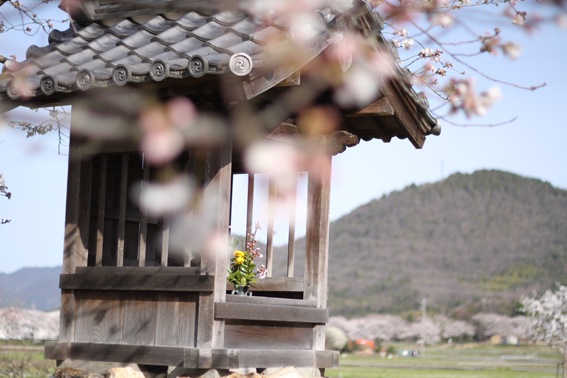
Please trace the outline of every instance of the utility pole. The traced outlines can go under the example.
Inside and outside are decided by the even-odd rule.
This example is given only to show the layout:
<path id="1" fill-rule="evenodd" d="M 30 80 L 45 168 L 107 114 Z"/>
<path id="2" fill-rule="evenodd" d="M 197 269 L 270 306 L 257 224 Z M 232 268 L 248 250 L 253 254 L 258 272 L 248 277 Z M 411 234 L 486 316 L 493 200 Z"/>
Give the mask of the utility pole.
<path id="1" fill-rule="evenodd" d="M 421 349 L 421 357 L 425 357 L 425 329 L 426 309 L 426 297 L 424 297 L 421 302 L 422 316 L 421 323 L 422 321 L 422 330 Z"/>

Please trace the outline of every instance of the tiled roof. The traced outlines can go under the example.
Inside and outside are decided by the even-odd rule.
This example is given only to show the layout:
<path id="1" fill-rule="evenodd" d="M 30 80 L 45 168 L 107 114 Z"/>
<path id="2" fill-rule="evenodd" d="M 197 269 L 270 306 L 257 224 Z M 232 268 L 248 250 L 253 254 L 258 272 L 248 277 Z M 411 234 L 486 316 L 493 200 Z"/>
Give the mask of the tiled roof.
<path id="1" fill-rule="evenodd" d="M 66 31 L 53 30 L 49 36 L 49 45 L 43 47 L 31 46 L 27 52 L 26 61 L 20 63 L 10 62 L 4 66 L 3 73 L 0 77 L 0 97 L 14 99 L 21 97 L 49 96 L 57 92 L 85 91 L 93 87 L 118 86 L 149 81 L 159 81 L 169 78 L 201 77 L 206 74 L 222 74 L 228 72 L 240 76 L 248 75 L 253 69 L 260 68 L 265 61 L 265 45 L 270 44 L 286 43 L 291 37 L 290 28 L 284 20 L 275 19 L 270 25 L 239 12 L 223 12 L 208 16 L 193 12 L 180 15 L 167 14 L 126 18 L 110 26 L 105 22 L 96 22 L 84 27 L 74 24 Z M 13 84 L 19 74 L 24 74 L 27 80 L 26 93 L 20 93 L 18 86 Z M 333 13 L 321 13 L 321 18 L 326 22 L 334 18 Z M 316 38 L 325 32 L 320 31 L 310 38 Z"/>

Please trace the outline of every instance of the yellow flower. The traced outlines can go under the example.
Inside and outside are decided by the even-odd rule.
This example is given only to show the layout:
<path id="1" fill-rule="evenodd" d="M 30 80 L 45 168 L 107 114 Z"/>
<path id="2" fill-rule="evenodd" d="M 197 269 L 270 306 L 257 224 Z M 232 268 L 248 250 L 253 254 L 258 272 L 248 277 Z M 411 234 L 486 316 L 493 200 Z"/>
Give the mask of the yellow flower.
<path id="1" fill-rule="evenodd" d="M 246 254 L 242 251 L 238 251 L 238 250 L 233 253 L 235 257 L 240 258 L 241 258 Z"/>
<path id="2" fill-rule="evenodd" d="M 239 265 L 243 263 L 244 263 L 245 259 L 241 257 L 237 257 L 236 260 L 236 264 Z"/>

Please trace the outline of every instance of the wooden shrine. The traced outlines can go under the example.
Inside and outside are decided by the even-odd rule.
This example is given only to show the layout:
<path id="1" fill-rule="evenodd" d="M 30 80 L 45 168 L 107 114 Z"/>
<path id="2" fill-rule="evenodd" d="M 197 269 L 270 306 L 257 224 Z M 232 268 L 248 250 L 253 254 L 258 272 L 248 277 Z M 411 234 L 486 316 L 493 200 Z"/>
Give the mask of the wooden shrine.
<path id="1" fill-rule="evenodd" d="M 290 226 L 287 277 L 273 277 L 273 241 L 269 235 L 266 253 L 268 277 L 258 282 L 253 297 L 229 295 L 232 285 L 227 284 L 228 255 L 203 253 L 199 263 L 172 253 L 170 242 L 170 218 L 153 218 L 129 199 L 128 192 L 132 186 L 143 188 L 158 179 L 161 170 L 146 163 L 134 143 L 106 143 L 95 151 L 85 149 L 86 140 L 71 129 L 63 271 L 61 277 L 61 324 L 59 341 L 46 344 L 46 359 L 120 362 L 205 369 L 265 368 L 286 366 L 328 368 L 338 366 L 338 353 L 325 350 L 325 324 L 328 320 L 327 297 L 330 177 L 331 156 L 357 144 L 359 140 L 407 138 L 419 149 L 429 134 L 439 134 L 440 125 L 427 111 L 427 99 L 414 91 L 406 80 L 408 73 L 400 69 L 396 78 L 380 82 L 382 95 L 366 108 L 343 112 L 341 130 L 321 137 L 321 145 L 328 155 L 318 181 L 309 174 L 307 209 L 305 272 L 294 272 L 295 250 L 295 228 Z M 229 75 L 240 101 L 249 101 L 259 108 L 273 103 L 289 86 L 301 94 L 300 67 L 276 67 L 267 73 L 261 70 L 264 29 L 284 36 L 293 35 L 285 23 L 261 26 L 242 12 L 202 14 L 194 11 L 172 12 L 169 1 L 162 0 L 163 10 L 155 6 L 114 4 L 104 1 L 83 1 L 68 31 L 52 31 L 48 47 L 31 46 L 26 61 L 6 68 L 0 78 L 0 100 L 7 107 L 84 103 L 90 93 L 124 97 L 132 91 L 151 91 L 164 101 L 175 96 L 188 96 L 199 108 L 225 113 L 220 88 L 224 77 Z M 213 218 L 216 229 L 228 240 L 233 174 L 248 174 L 247 227 L 252 230 L 255 174 L 243 171 L 241 150 L 234 144 L 234 134 L 229 133 L 220 145 L 189 148 L 174 162 L 196 177 L 203 198 L 213 198 L 218 206 Z M 391 48 L 380 33 L 382 21 L 364 2 L 356 2 L 354 11 L 339 15 L 326 9 L 318 13 L 321 25 L 301 65 L 306 65 L 329 46 L 326 24 L 339 24 L 346 18 L 356 21 L 361 34 L 375 33 L 378 43 Z M 268 120 L 267 138 L 292 137 L 302 134 L 292 114 L 282 114 L 280 120 Z M 26 94 L 14 84 L 18 72 L 26 66 L 29 84 Z"/>

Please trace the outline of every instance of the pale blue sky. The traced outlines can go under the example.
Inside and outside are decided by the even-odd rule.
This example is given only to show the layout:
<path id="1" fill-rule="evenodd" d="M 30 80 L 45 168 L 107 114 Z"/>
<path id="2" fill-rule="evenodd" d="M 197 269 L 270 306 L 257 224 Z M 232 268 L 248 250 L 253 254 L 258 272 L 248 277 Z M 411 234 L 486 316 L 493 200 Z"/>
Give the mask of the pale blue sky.
<path id="1" fill-rule="evenodd" d="M 547 86 L 534 92 L 526 91 L 500 85 L 503 97 L 485 118 L 471 119 L 473 123 L 492 124 L 519 117 L 514 123 L 496 127 L 458 127 L 444 124 L 441 137 L 429 136 L 422 150 L 415 150 L 408 140 L 393 140 L 388 145 L 379 141 L 365 142 L 334 158 L 331 207 L 331 218 L 336 219 L 373 199 L 411 184 L 433 182 L 456 172 L 470 173 L 479 169 L 500 169 L 550 182 L 554 186 L 567 188 L 567 122 L 565 118 L 567 78 L 564 67 L 567 56 L 567 50 L 564 46 L 566 33 L 554 26 L 547 26 L 531 37 L 520 30 L 512 31 L 504 30 L 504 39 L 513 39 L 523 45 L 523 55 L 516 61 L 484 55 L 474 59 L 477 66 L 493 76 L 522 85 L 529 86 L 547 82 Z M 13 272 L 23 267 L 61 265 L 62 258 L 67 157 L 57 154 L 57 135 L 53 134 L 27 139 L 23 132 L 0 128 L 0 169 L 13 196 L 11 200 L 0 198 L 0 217 L 12 219 L 11 223 L 0 227 L 0 272 Z M 0 36 L 0 54 L 24 56 L 27 46 L 34 44 L 44 46 L 48 38 L 40 33 L 34 37 L 24 37 L 19 34 L 8 33 Z M 479 78 L 478 88 L 484 91 L 495 84 Z M 468 120 L 457 117 L 453 121 L 462 123 Z M 285 239 L 282 233 L 276 239 Z"/>

